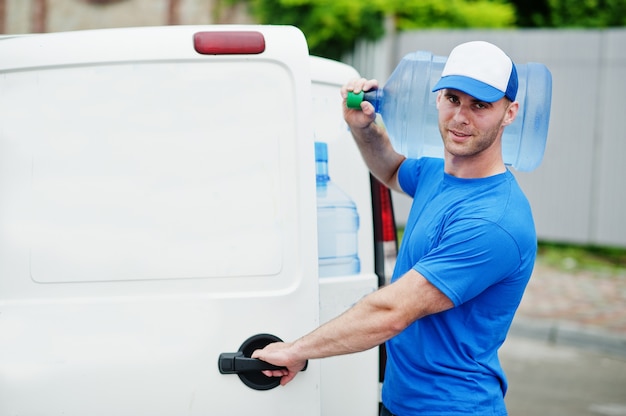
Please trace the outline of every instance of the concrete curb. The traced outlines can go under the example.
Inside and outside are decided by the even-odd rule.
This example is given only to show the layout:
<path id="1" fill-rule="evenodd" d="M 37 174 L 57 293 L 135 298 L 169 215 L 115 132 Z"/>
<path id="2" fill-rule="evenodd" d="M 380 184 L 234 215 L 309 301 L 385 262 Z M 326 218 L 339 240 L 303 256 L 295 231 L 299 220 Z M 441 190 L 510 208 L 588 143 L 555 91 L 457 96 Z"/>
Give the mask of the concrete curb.
<path id="1" fill-rule="evenodd" d="M 583 327 L 572 323 L 555 320 L 551 321 L 516 317 L 513 322 L 510 331 L 510 335 L 524 337 L 538 340 L 542 340 L 551 345 L 560 346 L 567 346 L 580 348 L 610 355 L 626 359 L 626 336 L 619 335 L 598 329 L 591 329 L 587 327 Z"/>

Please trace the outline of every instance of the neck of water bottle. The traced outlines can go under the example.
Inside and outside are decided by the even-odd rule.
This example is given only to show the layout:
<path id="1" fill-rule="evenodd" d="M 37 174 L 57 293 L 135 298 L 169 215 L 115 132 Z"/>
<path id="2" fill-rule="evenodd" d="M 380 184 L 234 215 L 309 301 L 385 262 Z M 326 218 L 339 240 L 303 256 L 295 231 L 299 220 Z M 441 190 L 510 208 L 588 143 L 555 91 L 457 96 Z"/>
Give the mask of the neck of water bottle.
<path id="1" fill-rule="evenodd" d="M 330 178 L 328 174 L 328 162 L 324 160 L 317 160 L 316 163 L 316 183 L 319 185 L 327 182 L 331 179 Z"/>
<path id="2" fill-rule="evenodd" d="M 382 106 L 383 97 L 384 93 L 382 88 L 379 89 L 365 92 L 363 98 L 364 101 L 371 103 L 374 107 L 376 113 L 379 113 Z"/>

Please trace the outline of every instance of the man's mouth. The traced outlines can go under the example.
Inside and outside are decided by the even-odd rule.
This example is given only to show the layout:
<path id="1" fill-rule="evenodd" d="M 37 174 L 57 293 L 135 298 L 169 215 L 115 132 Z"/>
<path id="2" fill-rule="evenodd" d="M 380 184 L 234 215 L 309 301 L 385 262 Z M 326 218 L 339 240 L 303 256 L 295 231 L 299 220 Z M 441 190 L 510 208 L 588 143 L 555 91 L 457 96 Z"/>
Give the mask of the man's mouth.
<path id="1" fill-rule="evenodd" d="M 464 139 L 471 136 L 471 134 L 470 134 L 455 130 L 449 130 L 450 133 L 455 137 L 460 139 Z"/>

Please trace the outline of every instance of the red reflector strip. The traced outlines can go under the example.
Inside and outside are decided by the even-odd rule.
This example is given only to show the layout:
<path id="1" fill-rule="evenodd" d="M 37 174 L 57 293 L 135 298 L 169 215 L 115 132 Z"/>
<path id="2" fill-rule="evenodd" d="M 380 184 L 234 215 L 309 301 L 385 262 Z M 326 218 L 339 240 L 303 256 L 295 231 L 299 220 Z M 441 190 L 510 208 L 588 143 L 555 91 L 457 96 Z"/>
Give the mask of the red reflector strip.
<path id="1" fill-rule="evenodd" d="M 381 204 L 382 230 L 382 241 L 396 241 L 396 232 L 395 221 L 391 199 L 391 196 L 389 192 L 386 192 L 381 200 Z"/>
<path id="2" fill-rule="evenodd" d="M 396 241 L 396 229 L 391 194 L 388 188 L 377 180 L 372 177 L 372 190 L 374 205 L 374 212 L 377 217 L 375 220 L 375 237 L 377 241 Z"/>
<path id="3" fill-rule="evenodd" d="M 254 31 L 215 31 L 213 32 L 199 32 L 195 33 L 193 38 L 195 50 L 200 54 L 215 55 L 250 54 L 259 54 L 265 51 L 265 40 L 262 33 Z"/>

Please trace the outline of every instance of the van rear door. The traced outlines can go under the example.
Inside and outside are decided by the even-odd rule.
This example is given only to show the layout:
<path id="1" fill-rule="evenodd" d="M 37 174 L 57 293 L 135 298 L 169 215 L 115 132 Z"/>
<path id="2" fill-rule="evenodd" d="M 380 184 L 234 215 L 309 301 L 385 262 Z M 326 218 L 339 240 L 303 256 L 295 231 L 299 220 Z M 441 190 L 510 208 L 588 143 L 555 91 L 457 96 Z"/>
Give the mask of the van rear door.
<path id="1" fill-rule="evenodd" d="M 26 36 L 0 40 L 0 414 L 129 415 L 319 415 L 319 365 L 314 362 L 288 386 L 280 388 L 259 373 L 236 373 L 236 361 L 275 337 L 290 340 L 318 326 L 318 299 L 315 184 L 308 49 L 301 31 L 291 27 L 211 26 L 120 29 Z"/>

